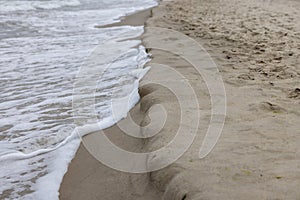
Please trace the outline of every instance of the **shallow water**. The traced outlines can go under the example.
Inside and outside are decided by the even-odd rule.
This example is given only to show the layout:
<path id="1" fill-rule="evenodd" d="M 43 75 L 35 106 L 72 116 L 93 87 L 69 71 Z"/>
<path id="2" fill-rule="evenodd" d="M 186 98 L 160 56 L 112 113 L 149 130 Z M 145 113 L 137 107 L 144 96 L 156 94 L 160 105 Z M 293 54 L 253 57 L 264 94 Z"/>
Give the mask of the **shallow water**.
<path id="1" fill-rule="evenodd" d="M 112 99 L 124 96 L 137 88 L 135 72 L 142 67 L 149 59 L 142 46 L 138 48 L 140 40 L 127 40 L 143 34 L 143 27 L 136 27 L 126 26 L 101 29 L 93 27 L 97 25 L 103 25 L 115 22 L 122 16 L 157 5 L 155 1 L 129 0 L 84 0 L 80 1 L 76 0 L 67 1 L 57 0 L 30 1 L 0 0 L 0 112 L 1 116 L 0 121 L 0 199 L 58 199 L 58 193 L 59 185 L 66 170 L 78 147 L 80 139 L 73 137 L 75 126 L 85 126 L 89 124 L 100 123 L 101 129 L 111 124 L 122 116 L 117 116 L 112 121 L 111 104 Z M 75 94 L 76 98 L 83 99 L 90 95 L 95 98 L 95 106 L 85 105 L 83 100 L 75 109 L 72 103 L 74 96 L 74 85 L 78 88 L 88 85 L 76 85 L 76 77 L 80 77 L 81 81 L 88 80 L 95 81 L 96 93 L 81 93 Z M 86 71 L 85 77 L 78 73 L 83 67 Z M 92 77 L 99 74 L 106 69 L 104 74 L 98 78 Z M 87 128 L 83 134 L 92 131 Z M 94 108 L 95 112 L 89 114 Z M 136 99 L 130 103 L 136 103 Z"/>

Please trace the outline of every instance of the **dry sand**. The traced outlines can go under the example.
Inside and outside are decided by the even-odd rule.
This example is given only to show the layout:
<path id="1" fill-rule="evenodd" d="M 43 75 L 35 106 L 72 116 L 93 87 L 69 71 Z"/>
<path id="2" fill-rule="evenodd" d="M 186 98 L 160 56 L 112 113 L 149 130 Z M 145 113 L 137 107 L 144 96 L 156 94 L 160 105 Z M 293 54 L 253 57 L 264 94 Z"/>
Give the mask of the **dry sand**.
<path id="1" fill-rule="evenodd" d="M 183 0 L 174 2 L 161 2 L 161 5 L 153 10 L 153 15 L 147 22 L 147 27 L 156 26 L 177 30 L 193 38 L 206 48 L 218 66 L 224 80 L 227 96 L 227 114 L 225 126 L 221 137 L 213 151 L 204 159 L 198 159 L 199 148 L 208 127 L 210 116 L 210 97 L 204 81 L 197 76 L 193 67 L 178 56 L 164 51 L 149 50 L 153 57 L 151 62 L 166 64 L 186 77 L 196 92 L 201 112 L 198 134 L 191 148 L 178 160 L 170 166 L 161 170 L 145 174 L 129 174 L 116 171 L 106 167 L 89 154 L 82 144 L 64 177 L 60 192 L 60 199 L 164 199 L 168 200 L 211 199 L 300 199 L 300 69 L 300 1 L 278 0 L 263 1 L 259 0 L 250 1 L 232 0 Z M 150 121 L 146 114 L 152 106 L 158 103 L 164 106 L 168 113 L 167 122 L 159 134 L 149 139 L 133 139 L 125 135 L 116 125 L 104 131 L 112 141 L 124 149 L 136 152 L 143 152 L 157 149 L 167 144 L 175 135 L 180 119 L 179 105 L 174 95 L 167 89 L 154 84 L 140 87 L 141 101 L 131 112 L 131 116 L 140 124 L 146 124 Z M 160 78 L 175 85 L 183 80 L 169 80 L 169 73 L 154 66 L 142 81 L 142 83 Z M 84 137 L 84 143 L 97 148 L 98 132 Z M 152 45 L 147 34 L 144 40 L 146 47 Z"/>

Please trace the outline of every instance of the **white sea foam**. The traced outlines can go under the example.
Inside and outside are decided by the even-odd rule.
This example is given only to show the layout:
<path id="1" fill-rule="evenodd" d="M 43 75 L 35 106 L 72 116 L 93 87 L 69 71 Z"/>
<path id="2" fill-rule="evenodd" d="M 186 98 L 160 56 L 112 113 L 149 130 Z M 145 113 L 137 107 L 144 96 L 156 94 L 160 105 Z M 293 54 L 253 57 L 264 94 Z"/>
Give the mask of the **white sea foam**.
<path id="1" fill-rule="evenodd" d="M 23 11 L 29 10 L 44 9 L 49 9 L 60 8 L 66 6 L 76 6 L 80 5 L 80 1 L 78 0 L 73 0 L 63 1 L 59 0 L 43 1 L 17 1 L 13 0 L 5 1 L 2 0 L 0 4 L 0 11 L 4 12 Z"/>
<path id="2" fill-rule="evenodd" d="M 140 41 L 126 39 L 135 38 L 143 33 L 143 27 L 136 27 L 126 26 L 101 29 L 90 28 L 95 24 L 105 24 L 117 21 L 119 17 L 156 5 L 155 1 L 129 0 L 111 1 L 81 0 L 80 5 L 74 1 L 6 1 L 0 0 L 0 11 L 4 10 L 10 14 L 2 14 L 0 21 L 0 48 L 0 87 L 1 91 L 0 98 L 0 161 L 0 199 L 58 199 L 59 186 L 66 171 L 69 163 L 74 156 L 80 142 L 80 138 L 78 134 L 82 135 L 111 126 L 126 115 L 128 111 L 139 99 L 137 87 L 139 79 L 146 74 L 147 69 L 143 69 L 144 64 L 150 59 L 141 45 L 138 49 Z M 91 67 L 83 80 L 88 80 L 105 67 L 105 73 L 100 77 L 94 93 L 77 95 L 73 93 L 73 88 L 79 69 L 85 68 L 96 51 L 99 63 Z M 95 97 L 95 103 L 96 110 L 92 110 L 90 106 L 83 104 L 73 109 L 72 102 L 74 96 L 80 99 Z M 123 106 L 124 110 L 113 115 L 111 100 L 116 99 L 126 99 L 127 108 Z M 11 10 L 7 5 L 20 4 Z M 96 116 L 97 121 L 90 116 Z M 131 98 L 127 98 L 129 93 Z"/>

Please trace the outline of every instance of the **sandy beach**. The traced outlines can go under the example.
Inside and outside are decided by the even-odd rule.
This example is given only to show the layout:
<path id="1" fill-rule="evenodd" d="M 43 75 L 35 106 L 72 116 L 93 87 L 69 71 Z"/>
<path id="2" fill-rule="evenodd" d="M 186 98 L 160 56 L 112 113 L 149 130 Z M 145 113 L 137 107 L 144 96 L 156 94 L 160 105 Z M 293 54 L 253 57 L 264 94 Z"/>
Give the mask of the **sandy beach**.
<path id="1" fill-rule="evenodd" d="M 131 111 L 129 116 L 138 124 L 143 125 L 159 123 L 160 117 L 150 120 L 148 114 L 155 105 L 160 104 L 167 111 L 168 117 L 162 129 L 155 136 L 145 139 L 132 138 L 126 134 L 116 125 L 104 131 L 107 137 L 119 147 L 132 152 L 147 152 L 157 150 L 166 145 L 174 138 L 179 127 L 188 134 L 192 123 L 199 123 L 197 134 L 191 146 L 182 157 L 168 167 L 147 173 L 137 174 L 120 172 L 106 166 L 97 160 L 88 150 L 95 152 L 102 149 L 97 144 L 102 133 L 95 133 L 85 136 L 81 145 L 66 174 L 60 188 L 60 199 L 64 200 L 126 199 L 152 200 L 156 199 L 173 200 L 228 199 L 275 199 L 300 199 L 300 126 L 300 1 L 292 0 L 256 0 L 252 1 L 234 0 L 179 0 L 177 1 L 163 1 L 151 11 L 152 15 L 146 21 L 146 32 L 143 37 L 143 43 L 152 57 L 152 61 L 146 65 L 153 66 L 142 81 L 139 90 L 141 100 Z M 147 32 L 147 27 L 159 27 L 177 31 L 193 39 L 206 49 L 217 66 L 224 82 L 227 100 L 227 111 L 225 124 L 221 136 L 212 152 L 203 159 L 199 159 L 198 153 L 210 123 L 211 111 L 210 93 L 204 80 L 190 63 L 173 53 L 151 48 L 157 40 Z M 199 108 L 201 116 L 196 119 L 188 119 L 185 125 L 181 123 L 180 103 L 177 96 L 183 97 L 184 103 L 189 104 L 191 98 L 182 86 L 183 81 L 188 81 L 196 95 L 198 107 L 191 106 L 187 108 L 187 113 Z M 165 35 L 175 49 L 197 54 L 186 45 L 178 46 L 172 35 Z M 184 77 L 173 80 L 168 71 L 154 63 L 166 64 Z M 160 80 L 176 88 L 180 91 L 175 95 L 167 88 L 154 83 Z M 168 159 L 166 155 L 153 160 L 154 165 Z M 174 147 L 170 147 L 169 152 L 175 151 Z M 145 17 L 137 17 L 144 21 Z"/>

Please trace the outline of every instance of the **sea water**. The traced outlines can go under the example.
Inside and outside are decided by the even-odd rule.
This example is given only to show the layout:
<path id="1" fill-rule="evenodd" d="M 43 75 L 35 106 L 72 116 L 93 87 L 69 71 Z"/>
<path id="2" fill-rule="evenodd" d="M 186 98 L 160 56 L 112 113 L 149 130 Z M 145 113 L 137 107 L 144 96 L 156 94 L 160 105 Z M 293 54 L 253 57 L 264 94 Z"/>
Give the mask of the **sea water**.
<path id="1" fill-rule="evenodd" d="M 140 26 L 120 26 L 101 28 L 94 28 L 120 21 L 120 17 L 152 7 L 158 4 L 153 0 L 0 0 L 0 131 L 0 199 L 58 199 L 59 186 L 71 160 L 74 156 L 80 143 L 78 128 L 83 135 L 112 125 L 125 116 L 128 111 L 138 100 L 137 88 L 139 79 L 147 72 L 142 68 L 149 58 L 137 37 L 143 33 L 144 27 Z M 112 99 L 127 97 L 130 93 L 131 99 L 117 116 L 112 116 Z M 88 105 L 84 99 L 94 99 L 94 105 Z M 74 106 L 74 97 L 77 103 Z"/>

